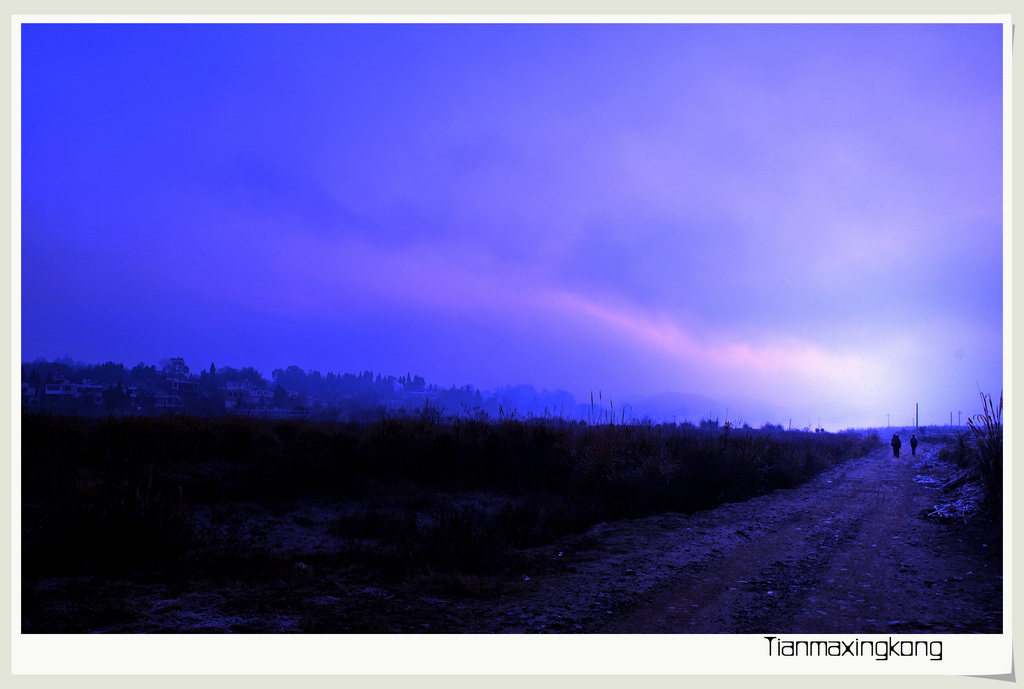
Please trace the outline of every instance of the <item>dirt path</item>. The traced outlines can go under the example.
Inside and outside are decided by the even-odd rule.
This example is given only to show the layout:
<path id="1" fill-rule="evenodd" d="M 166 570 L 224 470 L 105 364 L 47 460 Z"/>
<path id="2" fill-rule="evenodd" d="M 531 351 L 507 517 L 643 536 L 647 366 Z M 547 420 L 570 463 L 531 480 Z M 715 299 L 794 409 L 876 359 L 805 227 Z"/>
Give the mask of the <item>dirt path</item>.
<path id="1" fill-rule="evenodd" d="M 888 448 L 845 463 L 798 487 L 691 515 L 669 515 L 596 526 L 585 535 L 561 541 L 546 552 L 555 571 L 532 577 L 525 572 L 521 592 L 470 610 L 456 603 L 448 611 L 446 630 L 508 632 L 689 633 L 993 633 L 1002 631 L 1002 535 L 960 522 L 926 517 L 945 497 L 939 490 L 957 468 L 936 461 L 939 445 L 923 444 L 914 458 L 906 453 L 896 461 Z M 442 605 L 433 612 L 446 618 Z M 478 621 L 466 624 L 468 612 Z"/>
<path id="2" fill-rule="evenodd" d="M 934 503 L 936 485 L 925 472 L 938 446 L 924 445 L 919 458 L 894 459 L 886 449 L 856 461 L 835 474 L 778 501 L 772 523 L 750 535 L 750 543 L 725 553 L 711 569 L 686 577 L 604 630 L 609 632 L 732 633 L 787 632 L 819 633 L 922 632 L 1000 632 L 1001 616 L 991 602 L 1001 583 L 1001 567 L 984 549 L 997 550 L 998 544 L 978 543 L 979 534 L 956 532 L 957 525 L 930 523 L 921 514 Z"/>
<path id="3" fill-rule="evenodd" d="M 42 631 L 167 632 L 299 632 L 310 628 L 308 619 L 329 621 L 332 633 L 823 633 L 997 633 L 1002 631 L 1002 535 L 973 523 L 928 517 L 938 504 L 951 503 L 957 496 L 939 490 L 959 469 L 937 459 L 940 446 L 924 443 L 916 456 L 894 460 L 888 448 L 844 463 L 797 487 L 690 515 L 673 513 L 596 525 L 587 531 L 523 553 L 523 571 L 502 577 L 497 591 L 471 593 L 478 582 L 471 577 L 452 582 L 461 593 L 449 595 L 413 581 L 368 581 L 303 564 L 313 552 L 329 552 L 328 524 L 335 513 L 316 505 L 301 506 L 268 519 L 274 538 L 290 548 L 281 557 L 296 559 L 296 574 L 260 584 L 244 581 L 184 591 L 161 581 L 70 579 L 48 579 L 31 583 L 22 594 L 35 606 L 34 621 Z"/>

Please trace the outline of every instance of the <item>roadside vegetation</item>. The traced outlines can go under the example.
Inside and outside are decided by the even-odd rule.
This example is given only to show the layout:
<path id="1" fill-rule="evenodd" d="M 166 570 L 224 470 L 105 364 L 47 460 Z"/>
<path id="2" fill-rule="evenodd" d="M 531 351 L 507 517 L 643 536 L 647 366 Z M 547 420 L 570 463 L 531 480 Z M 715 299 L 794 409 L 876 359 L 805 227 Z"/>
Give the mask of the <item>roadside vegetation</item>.
<path id="1" fill-rule="evenodd" d="M 947 442 L 941 451 L 939 458 L 959 466 L 962 471 L 942 489 L 947 492 L 965 484 L 977 485 L 978 501 L 976 512 L 981 518 L 1001 524 L 1003 509 L 1003 426 L 1002 422 L 1003 400 L 1001 393 L 997 403 L 990 395 L 981 393 L 982 411 L 968 419 L 968 432 L 959 432 Z"/>
<path id="2" fill-rule="evenodd" d="M 306 553 L 303 563 L 376 582 L 393 581 L 459 595 L 488 595 L 520 572 L 529 549 L 602 522 L 672 511 L 693 512 L 798 484 L 841 462 L 879 446 L 877 434 L 687 427 L 642 422 L 594 425 L 557 418 L 449 416 L 429 406 L 416 416 L 390 416 L 364 423 L 190 416 L 84 418 L 22 412 L 22 586 L 49 577 L 127 577 L 180 582 L 185 590 L 219 580 L 291 580 L 304 574 L 291 568 L 295 558 L 271 547 L 266 515 L 309 501 L 327 506 L 333 516 L 327 529 L 340 545 L 329 552 Z M 40 623 L 33 629 L 53 631 L 54 621 Z"/>

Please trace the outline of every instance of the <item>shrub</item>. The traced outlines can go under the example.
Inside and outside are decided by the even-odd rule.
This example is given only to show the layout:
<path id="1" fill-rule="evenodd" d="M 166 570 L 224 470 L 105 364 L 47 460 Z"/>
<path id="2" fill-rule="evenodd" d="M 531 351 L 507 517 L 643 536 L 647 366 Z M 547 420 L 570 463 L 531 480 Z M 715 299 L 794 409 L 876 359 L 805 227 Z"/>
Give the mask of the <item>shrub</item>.
<path id="1" fill-rule="evenodd" d="M 967 434 L 958 432 L 953 442 L 948 442 L 942 447 L 939 453 L 939 459 L 943 461 L 950 462 L 962 468 L 967 468 L 971 462 L 971 449 L 968 436 Z"/>
<path id="2" fill-rule="evenodd" d="M 1003 435 L 1002 418 L 1003 401 L 1001 393 L 997 406 L 990 397 L 982 394 L 983 411 L 968 420 L 973 437 L 970 456 L 971 463 L 978 473 L 985 493 L 985 506 L 992 514 L 1001 514 L 1002 507 L 1003 459 Z"/>

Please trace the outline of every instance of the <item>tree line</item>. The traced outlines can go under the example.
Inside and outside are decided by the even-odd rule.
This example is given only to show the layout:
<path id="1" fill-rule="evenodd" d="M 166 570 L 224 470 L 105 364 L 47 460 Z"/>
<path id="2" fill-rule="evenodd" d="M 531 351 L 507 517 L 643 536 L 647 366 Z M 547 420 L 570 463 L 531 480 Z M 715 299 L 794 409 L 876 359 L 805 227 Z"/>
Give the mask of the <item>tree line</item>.
<path id="1" fill-rule="evenodd" d="M 562 390 L 539 390 L 528 384 L 508 385 L 486 393 L 471 385 L 442 387 L 428 382 L 423 376 L 409 372 L 398 376 L 369 370 L 353 373 L 322 372 L 316 369 L 304 370 L 296 365 L 272 369 L 269 379 L 253 366 L 236 367 L 211 365 L 195 372 L 182 357 L 172 357 L 155 364 L 139 363 L 132 367 L 111 361 L 100 364 L 87 364 L 65 357 L 51 362 L 41 358 L 21 365 L 21 381 L 33 388 L 60 381 L 86 381 L 104 388 L 100 407 L 105 410 L 126 408 L 126 390 L 133 386 L 166 386 L 170 380 L 188 381 L 190 385 L 183 406 L 183 411 L 207 414 L 224 412 L 224 391 L 229 388 L 265 391 L 260 403 L 280 409 L 303 410 L 359 421 L 382 413 L 421 412 L 425 407 L 442 416 L 470 416 L 496 418 L 518 415 L 572 418 L 587 418 L 594 410 L 578 403 L 571 394 Z M 242 402 L 234 411 L 244 410 L 250 404 Z"/>

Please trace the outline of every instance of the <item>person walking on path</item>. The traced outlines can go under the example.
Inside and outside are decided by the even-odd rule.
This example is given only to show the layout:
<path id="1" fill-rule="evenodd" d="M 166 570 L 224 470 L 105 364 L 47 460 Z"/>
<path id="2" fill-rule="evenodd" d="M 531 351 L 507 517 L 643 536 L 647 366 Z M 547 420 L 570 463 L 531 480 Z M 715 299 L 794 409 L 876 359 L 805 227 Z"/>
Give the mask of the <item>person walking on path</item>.
<path id="1" fill-rule="evenodd" d="M 912 450 L 912 455 L 916 456 L 916 448 L 919 444 L 915 434 L 911 436 L 910 443 Z"/>
<path id="2" fill-rule="evenodd" d="M 894 458 L 899 458 L 899 454 L 901 445 L 901 441 L 898 434 L 894 434 L 890 443 L 893 449 Z"/>

